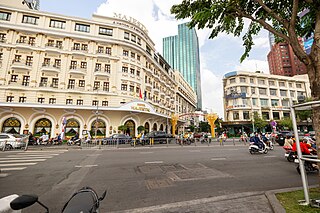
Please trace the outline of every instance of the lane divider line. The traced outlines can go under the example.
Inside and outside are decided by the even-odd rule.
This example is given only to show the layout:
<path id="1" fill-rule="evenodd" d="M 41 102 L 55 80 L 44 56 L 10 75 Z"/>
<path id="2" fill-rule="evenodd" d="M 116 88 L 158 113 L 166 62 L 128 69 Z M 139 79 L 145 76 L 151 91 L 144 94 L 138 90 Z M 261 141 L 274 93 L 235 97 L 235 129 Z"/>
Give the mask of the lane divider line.
<path id="1" fill-rule="evenodd" d="M 164 162 L 162 161 L 153 161 L 149 162 L 145 162 L 145 164 L 162 164 Z"/>

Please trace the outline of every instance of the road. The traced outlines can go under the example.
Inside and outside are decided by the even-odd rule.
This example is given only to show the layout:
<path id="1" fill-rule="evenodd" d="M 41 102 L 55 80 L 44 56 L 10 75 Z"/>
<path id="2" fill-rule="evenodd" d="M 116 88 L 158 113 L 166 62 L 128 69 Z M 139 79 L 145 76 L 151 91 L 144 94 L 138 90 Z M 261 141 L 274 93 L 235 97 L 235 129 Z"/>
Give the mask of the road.
<path id="1" fill-rule="evenodd" d="M 41 201 L 49 206 L 51 212 L 59 212 L 64 204 L 75 191 L 83 186 L 91 186 L 101 195 L 104 189 L 108 190 L 107 198 L 101 203 L 101 212 L 120 211 L 185 201 L 222 196 L 231 196 L 236 193 L 257 192 L 301 186 L 301 179 L 295 169 L 296 165 L 285 160 L 283 148 L 275 145 L 275 149 L 267 154 L 251 155 L 248 151 L 248 146 L 238 144 L 235 146 L 231 145 L 225 146 L 193 146 L 153 148 L 117 149 L 106 150 L 78 149 L 34 149 L 26 151 L 9 151 L 0 153 L 0 197 L 15 193 L 20 194 L 38 194 Z M 310 174 L 308 177 L 310 185 L 318 182 L 317 174 Z M 23 212 L 40 212 L 40 208 L 35 206 Z"/>

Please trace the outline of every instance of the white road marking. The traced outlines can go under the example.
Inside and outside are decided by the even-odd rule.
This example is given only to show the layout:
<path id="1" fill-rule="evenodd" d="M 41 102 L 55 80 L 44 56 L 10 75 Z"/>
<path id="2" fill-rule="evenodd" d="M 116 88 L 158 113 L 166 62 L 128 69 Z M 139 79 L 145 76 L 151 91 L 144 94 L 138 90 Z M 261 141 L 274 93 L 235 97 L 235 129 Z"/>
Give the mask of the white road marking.
<path id="1" fill-rule="evenodd" d="M 46 158 L 45 159 L 49 158 L 53 158 L 55 156 L 42 156 L 30 157 L 26 156 L 28 157 L 19 157 L 13 156 L 15 157 L 0 158 L 0 160 L 11 160 L 26 159 L 42 159 Z"/>
<path id="2" fill-rule="evenodd" d="M 10 159 L 6 160 L 0 161 L 0 163 L 15 163 L 26 162 L 30 162 L 35 161 L 33 162 L 38 162 L 48 160 L 46 159 L 23 159 L 15 160 Z"/>
<path id="3" fill-rule="evenodd" d="M 61 153 L 68 152 L 68 150 L 47 150 L 39 151 L 33 150 L 29 151 L 29 150 L 25 152 L 30 153 L 48 153 L 52 152 L 57 153 Z"/>
<path id="4" fill-rule="evenodd" d="M 99 165 L 83 165 L 85 166 L 80 165 L 76 165 L 74 166 L 78 168 L 87 167 L 85 168 L 92 167 L 96 167 Z"/>
<path id="5" fill-rule="evenodd" d="M 145 164 L 160 164 L 164 162 L 162 161 L 153 161 L 149 162 L 145 162 Z"/>
<path id="6" fill-rule="evenodd" d="M 211 160 L 226 160 L 226 158 L 211 158 Z"/>
<path id="7" fill-rule="evenodd" d="M 0 167 L 15 166 L 21 166 L 30 165 L 34 165 L 38 163 L 14 163 L 12 164 L 0 164 Z"/>
<path id="8" fill-rule="evenodd" d="M 55 156 L 60 154 L 54 153 L 29 153 L 31 154 L 27 153 L 17 153 L 17 155 L 28 155 L 32 156 L 43 155 L 54 155 Z"/>
<path id="9" fill-rule="evenodd" d="M 268 156 L 270 155 L 266 156 L 263 157 L 267 158 L 269 158 L 278 157 L 273 155 Z"/>
<path id="10" fill-rule="evenodd" d="M 155 152 L 153 152 L 140 152 L 140 154 L 151 154 Z"/>
<path id="11" fill-rule="evenodd" d="M 1 168 L 1 171 L 7 171 L 20 170 L 26 169 L 28 167 L 13 167 L 11 168 Z"/>
<path id="12" fill-rule="evenodd" d="M 199 150 L 189 150 L 189 152 L 202 152 Z"/>

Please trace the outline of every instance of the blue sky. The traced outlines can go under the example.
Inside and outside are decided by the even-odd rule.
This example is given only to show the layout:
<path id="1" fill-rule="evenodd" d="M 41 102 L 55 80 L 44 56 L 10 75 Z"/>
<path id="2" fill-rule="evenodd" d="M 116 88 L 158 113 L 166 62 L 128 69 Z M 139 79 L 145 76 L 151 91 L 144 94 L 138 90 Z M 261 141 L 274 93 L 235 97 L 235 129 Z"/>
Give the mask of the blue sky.
<path id="1" fill-rule="evenodd" d="M 236 70 L 249 71 L 253 72 L 259 70 L 269 74 L 267 60 L 267 54 L 270 50 L 266 31 L 262 31 L 254 40 L 255 46 L 250 53 L 250 57 L 240 64 L 240 58 L 244 50 L 241 38 L 230 35 L 222 34 L 213 39 L 208 39 L 210 32 L 210 29 L 196 30 L 199 38 L 202 88 L 203 109 L 217 113 L 219 117 L 223 117 L 223 97 L 222 78 L 225 73 Z M 108 16 L 113 16 L 113 12 L 124 14 L 133 17 L 146 26 L 150 37 L 155 42 L 157 51 L 162 54 L 162 37 L 177 35 L 177 25 L 188 20 L 175 20 L 173 15 L 170 12 L 171 5 L 180 3 L 183 0 L 63 0 L 40 0 L 40 10 L 60 14 L 90 19 L 93 13 Z"/>

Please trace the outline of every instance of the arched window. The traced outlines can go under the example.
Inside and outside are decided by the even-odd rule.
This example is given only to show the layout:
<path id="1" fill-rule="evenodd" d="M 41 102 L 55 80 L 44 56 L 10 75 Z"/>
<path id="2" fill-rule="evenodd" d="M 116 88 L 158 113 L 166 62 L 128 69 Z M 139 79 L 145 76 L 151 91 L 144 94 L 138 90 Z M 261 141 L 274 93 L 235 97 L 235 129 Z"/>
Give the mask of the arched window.
<path id="1" fill-rule="evenodd" d="M 97 120 L 99 121 L 94 120 L 91 125 L 91 129 L 90 132 L 92 137 L 95 137 L 96 133 L 96 129 L 97 131 L 97 136 L 100 137 L 105 137 L 106 135 L 106 124 L 103 120 L 99 119 Z"/>
<path id="2" fill-rule="evenodd" d="M 80 125 L 78 121 L 76 119 L 72 118 L 70 119 L 68 119 L 66 124 L 66 128 L 65 133 L 66 131 L 66 136 L 69 138 L 74 136 L 76 133 L 80 134 Z"/>
<path id="3" fill-rule="evenodd" d="M 157 124 L 155 122 L 152 129 L 153 131 L 157 131 Z"/>
<path id="4" fill-rule="evenodd" d="M 127 121 L 126 121 L 124 125 L 127 127 L 127 131 L 126 129 L 125 134 L 129 134 L 131 137 L 135 137 L 135 125 L 134 121 L 130 120 L 129 120 Z"/>
<path id="5" fill-rule="evenodd" d="M 52 124 L 50 120 L 46 118 L 42 118 L 40 119 L 35 123 L 34 132 L 34 136 L 37 137 L 43 135 L 41 134 L 46 134 L 50 136 L 51 134 Z"/>
<path id="6" fill-rule="evenodd" d="M 146 122 L 144 126 L 145 128 L 145 133 L 148 133 L 150 131 L 150 127 L 148 122 Z"/>
<path id="7" fill-rule="evenodd" d="M 15 134 L 19 134 L 21 129 L 21 125 L 20 121 L 16 118 L 12 117 L 7 119 L 6 119 L 3 124 L 2 128 L 2 132 Z"/>
<path id="8" fill-rule="evenodd" d="M 162 131 L 163 131 L 163 124 L 161 124 L 159 130 Z"/>

